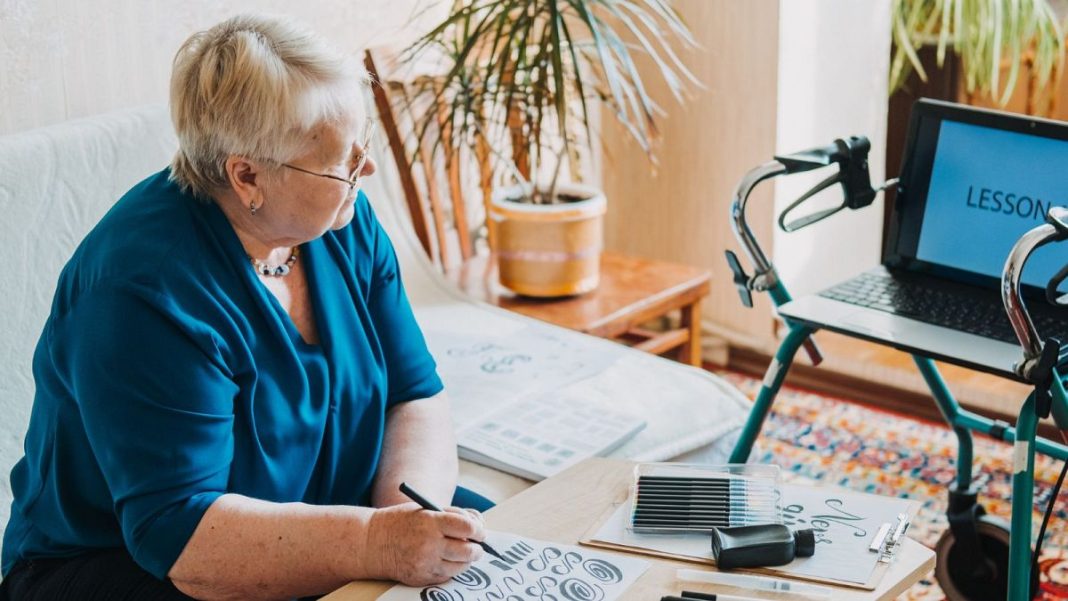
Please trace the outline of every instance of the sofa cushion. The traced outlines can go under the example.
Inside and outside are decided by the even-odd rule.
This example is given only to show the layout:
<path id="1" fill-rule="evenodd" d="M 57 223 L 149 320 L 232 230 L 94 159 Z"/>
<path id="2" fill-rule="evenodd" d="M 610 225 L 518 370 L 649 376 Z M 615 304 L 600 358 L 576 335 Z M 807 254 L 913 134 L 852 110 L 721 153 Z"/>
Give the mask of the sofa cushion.
<path id="1" fill-rule="evenodd" d="M 169 163 L 177 144 L 167 110 L 156 105 L 110 113 L 7 136 L 0 136 L 0 175 L 0 239 L 4 240 L 8 269 L 0 301 L 0 416 L 0 525 L 7 525 L 11 496 L 8 474 L 20 455 L 34 389 L 31 367 L 32 354 L 51 305 L 59 272 L 83 237 L 122 194 L 134 184 Z"/>

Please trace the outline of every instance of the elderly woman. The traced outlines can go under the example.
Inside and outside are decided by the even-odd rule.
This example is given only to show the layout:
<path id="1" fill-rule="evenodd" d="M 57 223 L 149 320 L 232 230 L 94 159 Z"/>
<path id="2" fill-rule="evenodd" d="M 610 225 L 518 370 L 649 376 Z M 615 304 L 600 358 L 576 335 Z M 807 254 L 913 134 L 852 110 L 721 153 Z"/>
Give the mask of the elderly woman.
<path id="1" fill-rule="evenodd" d="M 15 499 L 3 542 L 4 593 L 11 599 L 170 599 L 287 598 L 321 594 L 353 579 L 374 578 L 421 584 L 445 581 L 479 558 L 483 527 L 477 511 L 423 511 L 397 491 L 402 480 L 443 505 L 455 497 L 457 461 L 447 398 L 403 290 L 393 249 L 358 184 L 374 171 L 359 73 L 312 35 L 281 20 L 241 15 L 191 37 L 176 54 L 171 85 L 172 118 L 181 145 L 171 166 L 135 185 L 91 231 L 64 269 L 33 361 L 36 395 L 23 458 L 10 475 Z"/>

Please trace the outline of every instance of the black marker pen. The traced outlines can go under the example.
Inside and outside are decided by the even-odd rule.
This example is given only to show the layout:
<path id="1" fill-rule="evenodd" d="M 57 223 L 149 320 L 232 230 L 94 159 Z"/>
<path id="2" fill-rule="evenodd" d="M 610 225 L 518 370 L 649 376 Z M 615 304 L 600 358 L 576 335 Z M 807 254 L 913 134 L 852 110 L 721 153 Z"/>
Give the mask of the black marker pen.
<path id="1" fill-rule="evenodd" d="M 399 488 L 402 493 L 418 504 L 424 509 L 429 511 L 442 512 L 443 510 L 417 492 L 405 483 L 401 483 Z M 484 550 L 491 555 L 504 561 L 504 557 L 502 556 L 485 541 L 477 541 L 468 539 L 468 541 L 479 545 Z"/>

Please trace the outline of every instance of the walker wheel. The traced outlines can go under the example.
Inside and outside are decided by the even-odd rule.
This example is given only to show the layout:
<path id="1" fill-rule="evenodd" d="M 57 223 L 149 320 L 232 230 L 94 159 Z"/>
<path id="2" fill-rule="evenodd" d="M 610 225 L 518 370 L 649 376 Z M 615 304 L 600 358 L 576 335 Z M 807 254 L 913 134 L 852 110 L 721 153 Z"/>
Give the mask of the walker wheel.
<path id="1" fill-rule="evenodd" d="M 1006 521 L 987 515 L 981 515 L 976 522 L 976 528 L 989 572 L 986 577 L 977 577 L 974 565 L 970 565 L 965 558 L 969 555 L 960 551 L 951 530 L 947 528 L 935 546 L 936 558 L 935 577 L 945 594 L 948 601 L 1002 601 L 1008 597 L 1008 576 L 1010 529 Z"/>

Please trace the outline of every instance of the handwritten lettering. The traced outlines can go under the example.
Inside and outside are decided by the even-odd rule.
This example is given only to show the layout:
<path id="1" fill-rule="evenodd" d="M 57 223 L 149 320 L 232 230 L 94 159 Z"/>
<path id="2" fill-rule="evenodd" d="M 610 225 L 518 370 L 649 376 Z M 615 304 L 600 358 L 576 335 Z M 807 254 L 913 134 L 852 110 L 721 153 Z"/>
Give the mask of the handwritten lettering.
<path id="1" fill-rule="evenodd" d="M 833 543 L 833 537 L 828 533 L 832 527 L 837 526 L 851 530 L 854 537 L 862 537 L 867 536 L 867 530 L 859 525 L 863 523 L 864 518 L 860 516 L 845 510 L 843 500 L 834 498 L 824 500 L 824 504 L 831 513 L 822 513 L 811 515 L 805 514 L 805 506 L 798 504 L 792 504 L 783 508 L 784 523 L 789 526 L 809 527 L 813 529 L 817 544 L 829 544 Z"/>
<path id="2" fill-rule="evenodd" d="M 515 354 L 498 357 L 487 357 L 482 363 L 480 367 L 483 372 L 496 374 L 503 373 L 511 373 L 516 369 L 512 366 L 519 364 L 530 363 L 533 359 L 530 355 Z"/>

